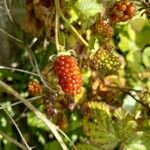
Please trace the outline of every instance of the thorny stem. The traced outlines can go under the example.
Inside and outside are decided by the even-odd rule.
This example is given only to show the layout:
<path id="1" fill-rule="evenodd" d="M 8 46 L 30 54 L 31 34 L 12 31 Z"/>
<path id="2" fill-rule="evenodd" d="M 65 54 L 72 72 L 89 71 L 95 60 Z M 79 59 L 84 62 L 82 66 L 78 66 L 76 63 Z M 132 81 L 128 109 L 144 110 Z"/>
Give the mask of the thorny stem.
<path id="1" fill-rule="evenodd" d="M 27 150 L 31 150 L 30 146 L 28 145 L 25 139 L 18 126 L 14 120 L 9 113 L 5 108 L 5 106 L 4 108 L 2 104 L 0 104 L 2 108 L 6 113 L 11 120 L 14 125 L 16 128 L 22 140 L 26 146 L 27 148 Z"/>
<path id="2" fill-rule="evenodd" d="M 71 29 L 74 33 L 81 41 L 86 47 L 89 47 L 89 44 L 87 42 L 78 32 L 71 24 L 65 17 L 62 13 L 63 12 L 59 11 L 59 14 L 65 22 L 69 25 Z"/>
<path id="3" fill-rule="evenodd" d="M 50 129 L 60 144 L 63 150 L 68 150 L 67 146 L 66 146 L 58 132 L 57 129 L 56 125 L 51 122 L 39 111 L 29 102 L 27 100 L 20 96 L 20 94 L 8 85 L 1 80 L 0 81 L 0 87 L 4 88 L 6 91 L 14 96 L 26 105 L 30 110 L 34 112 L 37 117 L 43 121 L 46 126 Z"/>
<path id="4" fill-rule="evenodd" d="M 22 144 L 17 141 L 3 132 L 1 131 L 0 130 L 0 135 L 1 135 L 5 138 L 10 142 L 14 144 L 19 147 L 19 148 L 23 150 L 27 150 L 27 148 Z"/>

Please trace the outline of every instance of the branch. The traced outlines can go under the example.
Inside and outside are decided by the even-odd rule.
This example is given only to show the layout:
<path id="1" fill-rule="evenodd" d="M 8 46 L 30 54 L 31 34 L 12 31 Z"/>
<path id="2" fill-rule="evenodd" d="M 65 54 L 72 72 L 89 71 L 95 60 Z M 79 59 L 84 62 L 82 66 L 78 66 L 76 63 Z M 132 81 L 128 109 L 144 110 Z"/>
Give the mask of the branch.
<path id="1" fill-rule="evenodd" d="M 14 68 L 2 66 L 0 66 L 0 70 L 8 70 L 20 72 L 29 74 L 34 76 L 39 77 L 39 75 L 37 74 L 26 70 Z"/>
<path id="2" fill-rule="evenodd" d="M 89 43 L 88 45 L 87 41 L 84 40 L 84 39 L 78 32 L 71 24 L 65 17 L 60 10 L 59 13 L 63 20 L 69 25 L 71 29 L 74 33 L 81 41 L 86 47 L 89 47 Z"/>
<path id="3" fill-rule="evenodd" d="M 27 150 L 27 148 L 22 144 L 17 141 L 3 132 L 1 131 L 0 130 L 0 135 L 1 135 L 5 138 L 10 142 L 14 144 L 23 150 Z"/>
<path id="4" fill-rule="evenodd" d="M 138 99 L 133 95 L 129 92 L 125 91 L 125 93 L 132 97 L 135 101 L 143 106 L 148 109 L 150 109 L 150 107 L 149 106 L 145 104 L 141 101 Z"/>
<path id="5" fill-rule="evenodd" d="M 31 101 L 30 102 L 40 99 L 44 97 L 44 93 L 43 95 L 38 96 L 27 99 L 27 101 Z M 21 102 L 23 101 L 20 101 L 16 102 L 10 105 L 12 107 L 16 106 L 23 103 Z M 4 108 L 0 107 L 0 111 L 1 110 Z"/>
<path id="6" fill-rule="evenodd" d="M 7 1 L 5 0 L 3 0 L 5 9 L 9 19 L 10 19 L 13 24 L 14 22 L 14 21 L 10 13 L 10 11 L 8 7 Z"/>
<path id="7" fill-rule="evenodd" d="M 6 113 L 11 120 L 14 125 L 16 128 L 20 136 L 27 148 L 27 150 L 31 150 L 33 148 L 30 148 L 30 147 L 27 143 L 24 137 L 23 136 L 23 135 L 20 130 L 18 126 L 14 120 L 9 113 L 2 104 L 0 104 L 2 108 Z"/>
<path id="8" fill-rule="evenodd" d="M 50 87 L 48 83 L 47 83 L 43 77 L 40 72 L 40 69 L 39 69 L 37 61 L 33 52 L 32 53 L 32 49 L 28 46 L 26 46 L 26 48 L 30 57 L 30 60 L 33 64 L 33 66 L 39 77 L 41 81 L 44 85 L 46 87 L 53 93 L 56 93 L 56 91 Z"/>
<path id="9" fill-rule="evenodd" d="M 18 39 L 5 31 L 1 28 L 0 27 L 0 32 L 1 32 L 6 35 L 10 38 L 14 40 L 19 43 L 23 44 L 23 41 L 19 40 L 21 39 Z"/>
<path id="10" fill-rule="evenodd" d="M 14 96 L 26 105 L 30 110 L 34 112 L 37 117 L 43 121 L 46 126 L 50 129 L 60 144 L 63 150 L 68 150 L 67 146 L 66 146 L 58 132 L 57 129 L 56 125 L 51 122 L 37 109 L 29 102 L 25 99 L 19 95 L 19 93 L 15 91 L 15 90 L 8 85 L 2 81 L 0 79 L 0 87 L 4 88 L 6 91 Z"/>
<path id="11" fill-rule="evenodd" d="M 57 51 L 61 50 L 60 49 L 60 46 L 58 37 L 59 27 L 59 12 L 58 14 L 59 10 L 59 0 L 55 0 L 54 2 L 55 2 L 56 13 L 55 14 L 55 39 Z"/>

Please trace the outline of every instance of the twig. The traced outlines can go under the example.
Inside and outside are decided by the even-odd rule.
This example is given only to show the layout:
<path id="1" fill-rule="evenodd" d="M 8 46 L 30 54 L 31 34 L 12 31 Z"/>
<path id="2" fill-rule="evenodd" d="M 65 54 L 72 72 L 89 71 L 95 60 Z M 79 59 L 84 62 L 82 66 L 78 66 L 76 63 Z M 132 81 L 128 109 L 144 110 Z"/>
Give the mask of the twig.
<path id="1" fill-rule="evenodd" d="M 65 138 L 66 136 L 66 139 L 70 142 L 72 142 L 70 138 L 60 129 L 59 130 L 59 126 L 57 129 Z M 72 145 L 74 149 L 74 150 L 78 150 L 76 146 L 74 144 Z"/>
<path id="2" fill-rule="evenodd" d="M 30 48 L 29 47 L 28 51 L 31 56 L 31 58 L 33 62 L 37 73 L 41 80 L 41 81 L 45 86 L 46 87 L 53 93 L 55 93 L 55 92 L 47 83 L 43 78 L 43 77 L 40 72 L 37 62 L 35 56 Z"/>
<path id="3" fill-rule="evenodd" d="M 27 148 L 22 144 L 17 141 L 3 132 L 1 131 L 0 130 L 0 135 L 1 135 L 5 138 L 10 142 L 14 144 L 23 150 L 27 150 Z"/>
<path id="4" fill-rule="evenodd" d="M 4 88 L 7 92 L 11 94 L 24 103 L 30 110 L 34 112 L 37 117 L 43 121 L 46 126 L 50 129 L 60 144 L 63 150 L 68 150 L 67 146 L 66 146 L 58 132 L 57 129 L 56 125 L 51 122 L 37 109 L 29 102 L 27 100 L 20 96 L 20 94 L 8 85 L 2 81 L 0 79 L 0 87 Z"/>
<path id="5" fill-rule="evenodd" d="M 109 88 L 112 88 L 120 90 L 124 92 L 133 98 L 136 102 L 149 109 L 150 109 L 150 107 L 149 106 L 145 104 L 134 96 L 130 91 L 131 91 L 134 92 L 132 91 L 137 92 L 141 92 L 141 90 L 132 89 L 128 88 L 123 88 L 119 87 L 115 86 L 117 87 L 113 86 L 109 86 L 105 85 Z"/>
<path id="6" fill-rule="evenodd" d="M 7 2 L 6 0 L 3 0 L 5 9 L 8 16 L 12 23 L 14 23 L 14 21 L 10 13 L 10 11 L 8 7 Z"/>
<path id="7" fill-rule="evenodd" d="M 14 68 L 2 66 L 0 66 L 0 70 L 8 70 L 20 72 L 29 74 L 34 76 L 39 77 L 39 75 L 37 74 L 26 70 Z"/>
<path id="8" fill-rule="evenodd" d="M 57 51 L 59 51 L 60 50 L 60 46 L 58 37 L 59 27 L 59 12 L 58 14 L 59 10 L 59 0 L 58 0 L 53 1 L 55 2 L 56 11 L 55 16 L 55 39 Z"/>
<path id="9" fill-rule="evenodd" d="M 71 24 L 65 17 L 62 13 L 63 12 L 59 11 L 59 14 L 65 22 L 69 25 L 71 29 L 74 33 L 81 41 L 86 47 L 89 47 L 89 45 L 84 39 L 78 32 Z"/>
<path id="10" fill-rule="evenodd" d="M 145 104 L 141 101 L 138 99 L 133 95 L 129 92 L 127 91 L 125 91 L 125 93 L 132 97 L 135 101 L 143 106 L 148 109 L 150 109 L 150 107 L 149 106 Z"/>
<path id="11" fill-rule="evenodd" d="M 0 32 L 1 32 L 9 37 L 19 43 L 23 44 L 23 40 L 22 42 L 20 39 L 18 39 L 10 34 L 6 32 L 6 31 L 1 28 L 0 27 Z"/>
<path id="12" fill-rule="evenodd" d="M 37 96 L 26 100 L 31 102 L 39 99 L 40 99 L 45 96 L 43 95 L 39 95 L 41 96 Z M 10 105 L 12 107 L 16 106 L 23 103 L 21 102 L 23 101 L 20 101 L 16 102 Z M 1 110 L 4 108 L 0 107 L 0 111 Z"/>
<path id="13" fill-rule="evenodd" d="M 22 140 L 26 146 L 27 148 L 27 150 L 31 150 L 30 146 L 28 145 L 24 137 L 23 136 L 23 135 L 20 130 L 18 126 L 14 120 L 9 113 L 1 103 L 0 105 L 6 113 L 11 120 L 14 125 L 16 128 Z"/>

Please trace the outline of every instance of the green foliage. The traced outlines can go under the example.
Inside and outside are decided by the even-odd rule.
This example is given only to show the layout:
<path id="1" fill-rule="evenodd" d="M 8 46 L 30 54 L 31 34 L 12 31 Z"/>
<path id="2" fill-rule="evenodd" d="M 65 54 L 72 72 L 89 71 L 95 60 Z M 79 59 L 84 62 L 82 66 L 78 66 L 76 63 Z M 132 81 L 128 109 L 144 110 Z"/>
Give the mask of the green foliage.
<path id="1" fill-rule="evenodd" d="M 31 112 L 27 114 L 27 124 L 31 127 L 39 129 L 42 129 L 48 131 L 49 130 L 45 124 L 40 120 L 37 118 L 33 112 Z"/>
<path id="2" fill-rule="evenodd" d="M 92 107 L 90 111 L 88 116 L 83 118 L 83 127 L 84 133 L 91 143 L 92 143 L 98 147 L 105 150 L 110 150 L 114 149 L 119 146 L 120 143 L 122 143 L 132 136 L 132 135 L 136 133 L 136 127 L 137 127 L 136 123 L 130 115 L 126 112 L 120 108 L 116 110 L 115 109 L 114 115 L 115 119 L 111 118 L 114 116 L 110 116 L 107 112 L 107 111 L 100 109 L 100 107 L 97 109 L 96 109 Z"/>
<path id="3" fill-rule="evenodd" d="M 97 150 L 99 149 L 95 146 L 91 144 L 86 144 L 82 143 L 81 145 L 81 143 L 77 145 L 77 148 L 81 150 Z M 99 150 L 101 150 L 100 148 Z"/>
<path id="4" fill-rule="evenodd" d="M 148 47 L 144 49 L 143 53 L 142 58 L 144 64 L 148 69 L 150 66 L 150 47 Z"/>
<path id="5" fill-rule="evenodd" d="M 97 0 L 78 0 L 75 5 L 77 8 L 81 13 L 84 17 L 92 17 L 98 13 L 100 13 L 102 9 L 101 5 L 98 3 L 97 4 Z"/>
<path id="6" fill-rule="evenodd" d="M 122 149 L 124 150 L 128 149 L 129 150 L 148 150 L 150 149 L 150 145 L 149 141 L 150 137 L 150 132 L 149 130 L 147 131 L 139 132 L 134 135 L 132 136 L 134 137 L 132 137 L 125 142 L 126 143 L 122 145 Z"/>
<path id="7" fill-rule="evenodd" d="M 69 149 L 74 150 L 73 144 L 80 150 L 150 150 L 150 145 L 149 141 L 150 137 L 150 118 L 149 114 L 150 110 L 150 25 L 148 21 L 148 14 L 142 15 L 145 9 L 141 9 L 141 5 L 144 0 L 140 1 L 136 1 L 135 6 L 137 11 L 133 19 L 129 21 L 114 24 L 109 17 L 110 9 L 115 1 L 111 0 L 59 0 L 60 5 L 60 9 L 57 10 L 54 1 L 44 0 L 35 0 L 31 1 L 15 1 L 11 2 L 0 1 L 0 49 L 1 53 L 0 58 L 0 79 L 16 90 L 20 95 L 32 103 L 41 112 L 46 116 L 68 136 L 69 140 L 63 135 L 59 133 Z M 4 105 L 17 124 L 26 140 L 29 145 L 41 150 L 61 150 L 59 143 L 42 121 L 31 111 L 23 104 L 17 102 L 18 98 L 14 97 L 4 90 L 0 84 L 0 103 Z M 82 75 L 83 83 L 80 94 L 74 96 L 69 96 L 62 91 L 54 71 L 53 66 L 54 59 L 60 54 L 70 55 L 76 59 Z M 0 130 L 21 143 L 23 143 L 17 131 L 9 118 L 0 107 Z M 34 79 L 38 80 L 42 88 L 41 98 L 34 97 L 35 99 L 30 101 L 31 96 L 28 90 L 28 83 Z M 16 146 L 0 135 L 0 150 L 18 150 Z M 28 33 L 23 29 L 26 22 L 28 31 L 35 31 L 43 33 L 36 36 L 34 32 Z M 30 19 L 26 20 L 25 13 Z M 34 10 L 41 7 L 40 11 Z M 52 108 L 47 112 L 47 107 Z M 55 15 L 58 10 L 59 16 Z M 147 3 L 146 8 L 150 5 Z"/>

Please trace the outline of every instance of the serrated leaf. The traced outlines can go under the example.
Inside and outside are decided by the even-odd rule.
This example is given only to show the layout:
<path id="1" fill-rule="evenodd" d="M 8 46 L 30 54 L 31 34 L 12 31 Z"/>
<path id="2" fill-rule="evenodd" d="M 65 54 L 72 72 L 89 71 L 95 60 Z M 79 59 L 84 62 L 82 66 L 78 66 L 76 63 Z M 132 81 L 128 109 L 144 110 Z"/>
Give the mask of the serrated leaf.
<path id="1" fill-rule="evenodd" d="M 114 116 L 119 119 L 121 120 L 126 117 L 128 113 L 127 114 L 127 110 L 126 112 L 125 110 L 121 108 L 117 108 L 116 110 L 115 108 Z"/>
<path id="2" fill-rule="evenodd" d="M 149 143 L 150 135 L 150 131 L 146 131 L 144 132 L 139 132 L 136 134 L 131 138 L 127 140 L 127 141 L 123 146 L 122 150 L 150 150 L 150 141 Z"/>
<path id="3" fill-rule="evenodd" d="M 90 113 L 92 113 L 83 118 L 83 129 L 84 133 L 92 144 L 97 145 L 102 149 L 106 150 L 110 150 L 115 149 L 118 145 L 126 140 L 131 136 L 136 133 L 136 129 L 137 125 L 135 121 L 130 117 L 128 113 L 121 109 L 118 109 L 114 114 L 115 119 L 112 119 L 112 116 L 108 114 L 105 110 L 93 109 L 96 107 L 91 107 L 92 109 Z"/>
<path id="4" fill-rule="evenodd" d="M 88 137 L 91 142 L 92 143 L 96 144 L 101 145 L 101 148 L 106 150 L 110 150 L 114 149 L 117 145 L 119 141 L 118 137 L 115 135 L 115 131 L 113 127 L 113 123 L 110 116 L 104 111 L 97 111 L 92 113 L 94 114 L 90 117 L 83 120 L 83 126 L 85 135 Z"/>
<path id="5" fill-rule="evenodd" d="M 117 136 L 120 140 L 121 141 L 123 142 L 131 136 L 136 133 L 136 129 L 137 125 L 136 122 L 128 118 L 121 120 L 120 119 L 115 121 L 114 124 L 114 126 Z"/>
<path id="6" fill-rule="evenodd" d="M 91 17 L 102 11 L 102 8 L 100 4 L 96 2 L 98 1 L 94 0 L 78 0 L 76 4 L 75 4 L 78 10 L 86 17 Z"/>
<path id="7" fill-rule="evenodd" d="M 144 49 L 142 57 L 143 62 L 146 67 L 150 67 L 150 47 L 148 47 Z"/>

